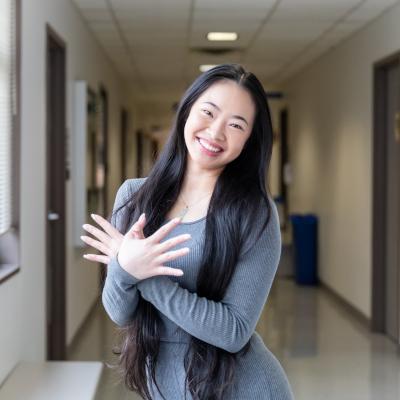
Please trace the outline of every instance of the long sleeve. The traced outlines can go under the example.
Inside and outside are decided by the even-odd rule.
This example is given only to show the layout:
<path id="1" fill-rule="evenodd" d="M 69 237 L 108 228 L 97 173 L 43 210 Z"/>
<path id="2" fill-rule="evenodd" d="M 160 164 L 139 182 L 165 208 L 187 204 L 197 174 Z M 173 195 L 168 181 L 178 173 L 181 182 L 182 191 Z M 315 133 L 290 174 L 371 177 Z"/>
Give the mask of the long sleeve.
<path id="1" fill-rule="evenodd" d="M 136 310 L 140 295 L 135 284 L 140 281 L 123 269 L 118 262 L 116 257 L 113 257 L 107 267 L 107 275 L 102 293 L 102 301 L 104 308 L 109 316 L 117 325 L 122 326 L 128 323 L 133 317 Z M 128 179 L 122 184 L 117 193 L 113 209 L 113 213 L 117 209 L 126 201 L 131 192 L 137 190 L 140 184 L 145 179 Z M 116 214 L 111 220 L 111 224 L 120 231 L 122 224 L 122 212 Z"/>
<path id="2" fill-rule="evenodd" d="M 251 250 L 243 253 L 240 257 L 231 281 L 222 300 L 218 302 L 197 295 L 184 288 L 166 276 L 157 276 L 145 279 L 136 284 L 143 298 L 152 303 L 158 310 L 184 330 L 199 339 L 233 353 L 239 351 L 248 341 L 253 333 L 267 299 L 279 262 L 281 251 L 281 237 L 278 213 L 275 204 L 271 201 L 271 218 L 267 227 L 259 239 Z M 255 225 L 259 225 L 256 220 Z"/>

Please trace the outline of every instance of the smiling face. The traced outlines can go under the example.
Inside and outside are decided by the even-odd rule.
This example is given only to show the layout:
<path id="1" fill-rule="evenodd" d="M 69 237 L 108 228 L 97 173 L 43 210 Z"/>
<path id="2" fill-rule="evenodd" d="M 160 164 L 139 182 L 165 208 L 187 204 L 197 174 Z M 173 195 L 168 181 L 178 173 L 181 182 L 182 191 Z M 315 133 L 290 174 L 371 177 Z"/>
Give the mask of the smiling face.
<path id="1" fill-rule="evenodd" d="M 232 80 L 222 80 L 213 84 L 199 96 L 192 106 L 184 128 L 184 137 L 188 152 L 188 162 L 200 168 L 209 170 L 222 169 L 230 162 L 239 156 L 252 130 L 256 111 L 254 103 L 248 91 Z"/>

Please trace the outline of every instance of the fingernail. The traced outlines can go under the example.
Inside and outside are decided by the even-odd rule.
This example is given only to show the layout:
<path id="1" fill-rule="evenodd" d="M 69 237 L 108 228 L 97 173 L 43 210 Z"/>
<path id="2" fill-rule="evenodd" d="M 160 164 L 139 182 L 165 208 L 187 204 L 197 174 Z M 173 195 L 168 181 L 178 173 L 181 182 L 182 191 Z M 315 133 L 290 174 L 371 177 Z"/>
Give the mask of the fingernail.
<path id="1" fill-rule="evenodd" d="M 97 215 L 95 214 L 91 214 L 91 216 L 95 221 L 97 217 Z"/>
<path id="2" fill-rule="evenodd" d="M 86 253 L 85 255 L 84 253 L 83 257 L 86 258 L 88 258 Z"/>

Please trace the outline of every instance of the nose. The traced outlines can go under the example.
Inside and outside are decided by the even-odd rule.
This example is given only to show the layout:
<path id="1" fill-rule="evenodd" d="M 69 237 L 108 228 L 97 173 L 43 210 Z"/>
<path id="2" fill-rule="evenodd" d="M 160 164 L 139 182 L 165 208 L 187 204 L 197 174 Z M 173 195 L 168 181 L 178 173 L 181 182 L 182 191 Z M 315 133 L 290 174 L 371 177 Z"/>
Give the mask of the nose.
<path id="1" fill-rule="evenodd" d="M 215 140 L 223 140 L 225 139 L 223 122 L 220 122 L 216 121 L 210 125 L 207 129 L 208 132 L 211 138 Z"/>

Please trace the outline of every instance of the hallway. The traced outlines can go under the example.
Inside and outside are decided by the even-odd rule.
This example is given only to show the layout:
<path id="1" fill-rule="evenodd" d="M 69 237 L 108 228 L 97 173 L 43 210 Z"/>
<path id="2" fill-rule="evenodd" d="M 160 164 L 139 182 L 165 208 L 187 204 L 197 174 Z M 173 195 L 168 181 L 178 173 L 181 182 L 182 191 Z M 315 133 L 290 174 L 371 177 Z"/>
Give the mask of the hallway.
<path id="1" fill-rule="evenodd" d="M 246 212 L 219 204 L 209 219 L 207 204 L 210 193 L 222 193 L 232 204 L 261 189 L 269 192 L 278 207 L 283 247 L 279 268 L 257 329 L 268 347 L 284 367 L 297 400 L 400 400 L 400 0 L 5 0 L 0 2 L 0 253 L 0 400 L 48 400 L 42 394 L 49 390 L 48 398 L 58 400 L 92 400 L 98 381 L 97 400 L 126 400 L 133 397 L 104 363 L 110 361 L 118 331 L 101 302 L 103 286 L 110 271 L 94 253 L 85 224 L 93 224 L 92 213 L 109 219 L 118 191 L 126 180 L 152 176 L 152 172 L 163 171 L 166 175 L 148 185 L 133 208 L 154 219 L 154 196 L 170 214 L 184 213 L 190 225 L 195 219 L 210 221 L 224 213 L 217 240 L 209 240 L 209 257 L 221 268 L 230 268 L 225 255 L 231 255 L 233 238 L 221 253 L 210 247 L 224 244 L 230 223 L 238 228 Z M 193 81 L 215 66 L 241 64 L 239 87 L 216 85 L 217 91 L 198 107 L 184 101 Z M 183 166 L 199 156 L 201 171 L 218 171 L 218 158 L 235 157 L 241 164 L 225 183 L 242 194 L 226 196 L 226 190 L 213 191 L 200 172 L 184 183 Z M 211 329 L 242 335 L 252 314 L 247 307 L 240 315 L 241 329 L 209 319 L 200 327 L 207 334 L 193 337 L 219 339 L 221 349 L 227 343 Z M 304 249 L 302 278 L 309 274 L 318 286 L 300 286 L 293 258 L 294 250 Z M 259 275 L 247 274 L 258 286 L 267 275 L 265 266 L 276 246 L 267 246 L 258 259 Z M 247 284 L 236 285 L 243 291 L 234 299 L 251 305 L 261 304 L 261 296 Z M 243 369 L 248 374 L 242 387 L 247 395 L 259 382 L 253 361 Z M 115 292 L 109 298 L 117 313 L 133 309 L 125 306 L 134 290 L 120 298 Z M 248 77 L 253 73 L 259 82 L 253 100 L 240 90 Z M 245 142 L 242 133 L 260 140 L 242 160 L 236 152 Z M 179 298 L 180 324 L 190 331 L 193 319 Z M 116 242 L 106 236 L 106 250 L 115 256 Z M 175 135 L 182 149 L 164 146 Z M 175 303 L 165 296 L 158 306 L 174 307 Z M 250 129 L 256 96 L 256 120 L 265 117 Z M 295 216 L 312 216 L 302 226 Z M 213 285 L 196 283 L 193 292 Z M 169 173 L 179 164 L 182 172 Z M 141 267 L 151 265 L 146 261 L 136 263 Z M 250 168 L 258 158 L 261 166 Z M 215 284 L 212 274 L 203 274 Z M 230 275 L 219 272 L 221 280 Z M 188 271 L 196 264 L 187 262 Z M 181 163 L 171 162 L 178 155 Z M 191 148 L 195 157 L 187 158 Z"/>
<path id="2" fill-rule="evenodd" d="M 256 329 L 260 334 L 268 348 L 275 354 L 287 373 L 297 400 L 394 400 L 400 398 L 400 355 L 396 355 L 396 345 L 381 334 L 371 333 L 362 321 L 354 316 L 327 291 L 319 287 L 297 286 L 291 278 L 277 278 L 274 283 L 267 303 Z M 70 350 L 68 360 L 93 360 L 112 361 L 111 346 L 116 338 L 115 326 L 105 313 L 100 301 L 98 301 Z M 105 366 L 98 390 L 96 400 L 117 400 L 140 399 L 125 390 L 117 383 L 118 377 Z"/>

